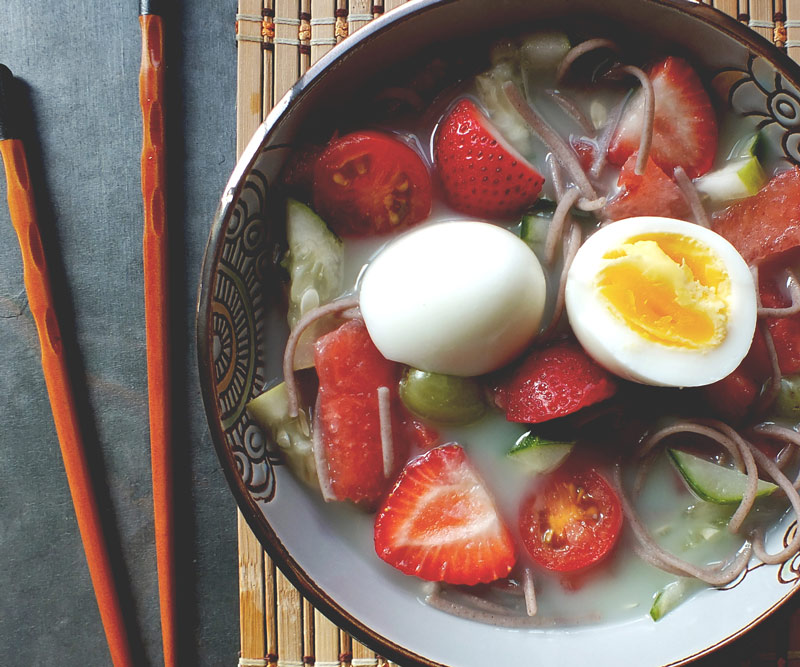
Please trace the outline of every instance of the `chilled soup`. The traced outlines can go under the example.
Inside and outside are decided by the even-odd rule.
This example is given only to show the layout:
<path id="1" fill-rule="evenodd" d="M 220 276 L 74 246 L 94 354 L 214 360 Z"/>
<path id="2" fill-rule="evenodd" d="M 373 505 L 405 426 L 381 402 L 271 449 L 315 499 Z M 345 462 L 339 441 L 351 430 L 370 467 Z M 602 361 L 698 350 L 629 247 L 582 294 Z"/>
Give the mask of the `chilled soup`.
<path id="1" fill-rule="evenodd" d="M 507 421 L 508 397 L 502 398 L 498 386 L 509 378 L 489 372 L 482 384 L 490 395 L 484 416 L 472 423 L 455 426 L 429 419 L 426 424 L 439 435 L 425 447 L 409 446 L 410 459 L 434 444 L 459 443 L 496 503 L 501 523 L 507 527 L 516 552 L 516 565 L 507 577 L 494 577 L 499 583 L 484 579 L 472 586 L 427 583 L 415 577 L 406 576 L 387 566 L 385 575 L 410 588 L 421 600 L 482 621 L 533 627 L 582 624 L 619 620 L 649 614 L 658 617 L 670 609 L 665 608 L 654 614 L 653 599 L 660 591 L 680 589 L 671 607 L 707 585 L 680 576 L 649 565 L 635 553 L 636 540 L 626 519 L 619 539 L 610 547 L 610 555 L 561 571 L 550 571 L 533 561 L 524 545 L 518 518 L 523 500 L 545 487 L 549 475 L 558 473 L 549 470 L 537 475 L 526 470 L 519 457 L 508 455 L 514 444 L 529 431 L 548 439 L 576 442 L 561 470 L 569 470 L 570 462 L 583 459 L 589 462 L 577 465 L 593 467 L 612 485 L 614 460 L 621 456 L 629 464 L 640 436 L 664 425 L 666 416 L 708 417 L 717 415 L 719 406 L 700 389 L 657 389 L 612 378 L 606 381 L 615 387 L 598 399 L 592 399 L 568 413 L 557 413 L 538 419 Z M 458 177 L 442 177 L 442 152 L 449 114 L 462 113 L 460 128 L 475 124 L 471 104 L 482 112 L 488 108 L 492 121 L 545 179 L 540 197 L 553 201 L 563 199 L 572 181 L 569 169 L 556 169 L 564 183 L 564 193 L 553 184 L 550 150 L 514 115 L 512 98 L 503 98 L 503 78 L 508 72 L 508 61 L 515 57 L 502 45 L 494 49 L 495 65 L 478 79 L 469 78 L 448 93 L 435 97 L 424 112 L 377 125 L 384 131 L 398 134 L 435 174 L 429 212 L 400 232 L 404 235 L 455 220 L 489 220 L 522 237 L 533 250 L 547 273 L 547 297 L 540 329 L 546 332 L 533 344 L 533 348 L 555 346 L 568 334 L 565 312 L 560 326 L 554 330 L 549 327 L 559 296 L 559 279 L 565 263 L 573 258 L 558 245 L 554 254 L 547 247 L 547 226 L 554 217 L 553 207 L 529 204 L 512 211 L 513 203 L 501 202 L 496 215 L 481 210 L 485 203 L 468 191 L 454 192 L 459 186 Z M 785 510 L 786 502 L 761 498 L 737 536 L 727 530 L 727 523 L 738 504 L 725 505 L 698 500 L 663 454 L 654 465 L 635 504 L 651 533 L 662 548 L 698 566 L 729 561 L 744 543 L 751 527 L 772 522 Z M 588 62 L 595 66 L 608 61 L 608 48 L 598 54 L 588 53 L 575 62 L 581 66 L 575 74 L 576 84 L 560 86 L 564 100 L 540 91 L 533 95 L 537 107 L 562 137 L 579 140 L 570 144 L 575 157 L 587 161 L 587 172 L 597 165 L 597 154 L 624 151 L 626 128 L 633 123 L 626 115 L 638 98 L 627 99 L 628 87 L 603 78 L 587 90 L 585 72 L 580 71 Z M 625 211 L 620 217 L 664 215 L 694 221 L 697 214 L 686 196 L 672 182 L 672 177 L 648 160 L 642 177 L 633 163 L 638 152 L 645 151 L 637 136 L 632 158 L 616 158 L 616 165 L 601 165 L 592 181 L 598 195 L 607 193 L 608 207 L 586 205 L 588 212 L 573 211 L 575 221 L 572 232 L 580 229 L 585 238 L 604 220 L 603 210 Z M 692 156 L 684 167 L 698 189 L 708 212 L 725 209 L 735 201 L 751 194 L 737 192 L 742 188 L 756 191 L 767 181 L 753 182 L 754 143 L 745 139 L 754 133 L 750 122 L 717 109 L 720 131 L 716 150 L 709 156 Z M 387 220 L 379 224 L 376 232 L 357 238 L 344 235 L 341 265 L 341 286 L 337 293 L 321 299 L 320 306 L 340 296 L 356 293 L 368 267 L 377 265 L 383 249 L 394 242 L 398 234 L 385 234 L 385 229 L 395 224 L 392 214 L 402 222 L 402 215 L 415 215 L 406 191 L 417 192 L 416 175 L 403 172 L 397 180 Z M 334 529 L 367 553 L 375 550 L 374 526 L 376 517 L 346 502 L 330 502 L 323 507 L 318 488 L 313 492 Z M 531 41 L 522 41 L 534 64 L 524 77 L 511 80 L 525 88 L 534 71 L 537 88 L 554 88 L 556 71 L 567 51 L 559 52 L 560 33 L 541 33 L 542 48 L 530 47 Z M 327 223 L 346 203 L 325 201 L 318 191 L 303 191 L 303 183 L 289 182 L 289 192 L 328 212 Z M 314 162 L 314 188 L 318 187 L 320 165 L 339 159 L 328 147 L 308 151 L 299 158 Z M 675 71 L 683 73 L 683 60 L 677 64 L 667 59 L 663 75 L 653 72 L 657 98 L 667 84 L 674 86 Z M 719 377 L 691 382 L 652 382 L 648 384 L 713 385 L 740 371 L 739 364 L 750 343 Z M 389 454 L 383 441 L 384 469 L 393 468 L 387 479 L 396 479 L 400 467 L 390 460 L 399 455 L 396 442 L 389 442 Z M 360 176 L 373 165 L 357 163 L 337 173 L 341 185 Z M 621 425 L 629 416 L 639 420 L 638 408 L 648 402 L 646 421 L 635 434 Z M 750 400 L 741 414 L 761 410 L 766 417 L 774 414 L 758 405 L 757 389 L 740 399 Z M 649 227 L 631 237 L 649 243 L 658 242 L 663 231 Z M 535 585 L 536 613 L 531 613 L 531 592 L 523 583 L 525 570 L 529 568 Z M 759 154 L 757 166 L 770 175 L 775 169 L 774 156 Z M 312 431 L 321 425 L 318 411 L 311 400 L 300 406 L 309 409 Z M 645 198 L 659 203 L 654 211 L 635 196 L 657 182 L 659 189 L 647 192 Z M 313 458 L 328 469 L 330 452 L 319 454 L 329 445 L 318 445 Z M 680 447 L 683 439 L 696 452 L 696 437 L 671 437 L 669 447 Z M 369 497 L 370 511 L 377 505 L 379 518 L 389 512 L 384 500 Z M 576 118 L 562 106 L 565 100 L 581 107 L 586 118 Z M 282 375 L 279 361 L 268 369 L 267 377 L 278 378 Z M 619 414 L 604 415 L 602 405 L 621 405 Z M 329 321 L 316 335 L 322 336 L 344 320 Z M 734 162 L 749 167 L 738 172 L 724 169 Z M 511 374 L 525 354 L 514 352 Z M 503 258 L 486 256 L 486 267 L 496 265 Z M 728 464 L 730 458 L 718 457 L 716 447 L 704 451 L 714 453 L 719 463 Z M 663 411 L 651 409 L 656 401 L 664 401 L 667 406 Z M 330 480 L 323 482 L 323 493 L 333 494 Z M 672 335 L 672 331 L 651 333 L 649 328 L 647 336 Z M 707 400 L 711 407 L 696 409 L 697 402 Z M 599 130 L 580 129 L 581 122 L 591 124 Z M 637 403 L 625 408 L 625 394 Z M 402 410 L 399 400 L 393 397 L 393 410 Z M 626 472 L 626 487 L 633 483 L 631 471 Z M 312 371 L 302 370 L 297 374 L 307 380 Z M 592 141 L 580 143 L 580 137 L 591 134 Z M 424 269 L 409 262 L 410 272 Z M 635 255 L 639 248 L 634 248 L 632 261 L 645 261 Z M 309 309 L 301 307 L 295 322 Z M 614 371 L 623 378 L 633 379 L 621 371 Z M 581 339 L 591 357 L 598 358 Z M 613 117 L 620 108 L 618 122 L 613 123 Z M 607 132 L 609 141 L 603 144 L 603 134 Z M 389 430 L 396 433 L 395 425 L 390 422 Z M 312 454 L 306 450 L 306 466 Z M 751 423 L 737 413 L 743 424 Z M 584 521 L 591 523 L 593 517 L 588 514 Z M 283 311 L 274 317 L 284 319 Z M 398 154 L 398 163 L 406 158 Z M 483 270 L 475 264 L 475 273 Z M 596 364 L 588 356 L 586 363 Z M 763 394 L 770 391 L 768 382 Z M 281 438 L 272 433 L 281 445 Z"/>

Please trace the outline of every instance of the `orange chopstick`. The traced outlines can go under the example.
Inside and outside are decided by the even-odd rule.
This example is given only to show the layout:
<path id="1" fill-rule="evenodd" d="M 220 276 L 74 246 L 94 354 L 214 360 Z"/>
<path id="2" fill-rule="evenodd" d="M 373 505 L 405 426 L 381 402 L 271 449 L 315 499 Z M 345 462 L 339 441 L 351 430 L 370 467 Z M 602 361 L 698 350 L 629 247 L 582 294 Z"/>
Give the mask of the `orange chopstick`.
<path id="1" fill-rule="evenodd" d="M 141 172 L 144 213 L 143 256 L 151 457 L 156 551 L 164 664 L 168 667 L 176 666 L 176 600 L 172 456 L 170 440 L 171 436 L 168 295 L 168 244 L 166 224 L 166 188 L 164 81 L 164 35 L 162 19 L 156 12 L 156 1 L 140 0 L 140 23 L 142 35 L 142 55 L 139 79 L 140 101 L 143 117 L 143 142 Z"/>
<path id="2" fill-rule="evenodd" d="M 50 280 L 41 242 L 24 147 L 11 120 L 13 97 L 13 76 L 6 66 L 0 65 L 0 154 L 5 165 L 8 188 L 7 194 L 11 220 L 19 239 L 22 252 L 25 288 L 40 340 L 43 370 L 71 495 L 94 589 L 113 664 L 117 667 L 133 667 L 132 652 L 111 567 L 107 542 L 104 534 L 79 425 L 75 401 L 62 345 L 59 325 L 54 311 Z"/>

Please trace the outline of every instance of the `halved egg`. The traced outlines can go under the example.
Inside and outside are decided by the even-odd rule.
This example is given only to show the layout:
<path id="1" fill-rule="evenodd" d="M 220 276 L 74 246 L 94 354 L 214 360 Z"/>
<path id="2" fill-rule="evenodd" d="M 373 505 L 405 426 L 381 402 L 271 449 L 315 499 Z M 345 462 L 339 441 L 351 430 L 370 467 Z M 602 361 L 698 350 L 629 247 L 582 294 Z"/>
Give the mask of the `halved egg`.
<path id="1" fill-rule="evenodd" d="M 433 224 L 413 230 L 392 241 L 367 266 L 359 282 L 359 305 L 370 336 L 378 349 L 385 357 L 426 371 L 459 376 L 474 376 L 492 371 L 508 363 L 522 352 L 538 332 L 546 297 L 545 277 L 535 254 L 519 237 L 505 229 L 488 223 L 473 221 L 451 221 Z"/>
<path id="2" fill-rule="evenodd" d="M 590 236 L 577 253 L 567 276 L 565 301 L 570 324 L 581 345 L 600 364 L 623 378 L 651 385 L 687 387 L 710 384 L 727 376 L 739 365 L 749 350 L 755 330 L 757 314 L 756 290 L 749 267 L 731 244 L 716 233 L 693 223 L 661 217 L 635 217 L 611 223 Z"/>

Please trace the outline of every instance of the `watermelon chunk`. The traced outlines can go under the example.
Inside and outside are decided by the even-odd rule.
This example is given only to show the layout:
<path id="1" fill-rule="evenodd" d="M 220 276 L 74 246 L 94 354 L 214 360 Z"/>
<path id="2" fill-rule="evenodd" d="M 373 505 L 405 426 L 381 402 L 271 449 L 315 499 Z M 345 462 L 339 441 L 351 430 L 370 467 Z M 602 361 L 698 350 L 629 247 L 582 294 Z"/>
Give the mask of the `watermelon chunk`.
<path id="1" fill-rule="evenodd" d="M 635 173 L 637 154 L 633 153 L 625 162 L 619 174 L 618 184 L 621 190 L 605 207 L 605 213 L 610 220 L 618 220 L 630 217 L 648 215 L 669 217 L 686 220 L 690 220 L 690 209 L 681 191 L 672 180 L 652 159 L 648 159 L 644 173 L 640 176 Z"/>
<path id="2" fill-rule="evenodd" d="M 800 372 L 800 313 L 787 317 L 779 318 L 771 317 L 767 318 L 767 325 L 773 340 L 782 375 L 794 374 Z M 791 300 L 781 287 L 782 275 L 782 267 L 771 267 L 768 269 L 759 271 L 759 290 L 762 306 L 769 308 L 782 308 L 791 305 Z"/>
<path id="3" fill-rule="evenodd" d="M 744 418 L 758 397 L 761 385 L 756 383 L 752 376 L 740 366 L 729 375 L 714 383 L 702 388 L 707 402 L 716 415 L 732 422 L 736 422 Z"/>
<path id="4" fill-rule="evenodd" d="M 337 500 L 350 500 L 372 509 L 389 488 L 397 472 L 408 457 L 408 442 L 397 395 L 398 365 L 385 359 L 373 344 L 362 320 L 351 320 L 317 340 L 315 344 L 315 363 L 319 379 L 319 423 L 332 491 Z M 389 387 L 391 397 L 393 456 L 392 474 L 385 477 L 378 402 L 378 387 Z"/>
<path id="5" fill-rule="evenodd" d="M 747 355 L 738 367 L 728 376 L 701 389 L 707 403 L 717 416 L 732 422 L 740 421 L 747 416 L 760 394 L 762 385 L 772 374 L 771 363 L 762 331 L 757 328 Z"/>
<path id="6" fill-rule="evenodd" d="M 406 414 L 403 420 L 404 433 L 411 444 L 421 451 L 427 451 L 436 445 L 441 443 L 440 435 L 437 430 L 410 414 Z"/>
<path id="7" fill-rule="evenodd" d="M 777 174 L 757 194 L 735 203 L 723 211 L 713 216 L 712 229 L 724 237 L 733 244 L 748 264 L 756 264 L 781 253 L 797 248 L 800 244 L 800 169 L 796 168 Z"/>
<path id="8" fill-rule="evenodd" d="M 577 155 L 580 165 L 585 171 L 589 171 L 595 161 L 596 155 L 598 149 L 595 141 L 584 137 L 570 137 L 570 144 Z"/>

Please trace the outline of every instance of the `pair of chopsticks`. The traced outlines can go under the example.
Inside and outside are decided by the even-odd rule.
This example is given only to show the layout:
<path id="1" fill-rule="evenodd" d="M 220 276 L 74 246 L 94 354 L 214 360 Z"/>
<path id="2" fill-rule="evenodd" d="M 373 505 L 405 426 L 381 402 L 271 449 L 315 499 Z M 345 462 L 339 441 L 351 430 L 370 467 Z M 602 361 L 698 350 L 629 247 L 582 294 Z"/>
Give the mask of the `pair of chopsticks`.
<path id="1" fill-rule="evenodd" d="M 117 667 L 133 667 L 135 663 L 111 563 L 108 540 L 103 530 L 97 496 L 92 482 L 64 351 L 38 225 L 26 155 L 16 119 L 21 112 L 14 77 L 8 68 L 0 64 L 0 155 L 5 166 L 11 220 L 19 239 L 22 253 L 25 287 L 40 341 L 42 366 L 65 469 L 90 574 L 113 664 Z M 143 119 L 142 186 L 144 209 L 143 258 L 144 270 L 148 383 L 155 535 L 164 661 L 166 667 L 176 666 L 176 601 L 174 541 L 173 482 L 170 440 L 171 433 L 168 316 L 168 253 L 166 229 L 166 182 L 164 90 L 164 28 L 155 0 L 140 0 L 140 23 L 142 35 L 142 59 L 139 80 Z"/>

